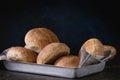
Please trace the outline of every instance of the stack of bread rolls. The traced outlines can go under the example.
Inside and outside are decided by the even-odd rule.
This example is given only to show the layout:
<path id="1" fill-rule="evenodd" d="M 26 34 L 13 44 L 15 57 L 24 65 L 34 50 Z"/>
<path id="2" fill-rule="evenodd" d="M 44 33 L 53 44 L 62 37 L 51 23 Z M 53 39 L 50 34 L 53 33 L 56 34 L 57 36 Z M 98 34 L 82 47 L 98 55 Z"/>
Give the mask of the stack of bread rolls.
<path id="1" fill-rule="evenodd" d="M 108 45 L 103 45 L 101 41 L 99 39 L 95 38 L 88 39 L 81 47 L 79 51 L 78 50 L 78 55 L 72 55 L 70 51 L 70 47 L 66 44 L 60 41 L 56 34 L 54 32 L 47 28 L 41 27 L 43 28 L 35 28 L 31 29 L 26 33 L 25 38 L 25 46 L 23 47 L 19 46 L 15 46 L 8 49 L 7 54 L 6 53 L 7 60 L 13 60 L 23 62 L 33 62 L 39 64 L 49 64 L 62 67 L 76 68 L 77 67 L 80 65 L 80 61 L 82 53 L 82 51 L 81 49 L 83 48 L 91 55 L 95 57 L 97 57 L 101 59 L 104 57 L 107 51 L 111 51 L 112 53 L 112 58 L 111 56 L 110 60 L 114 59 L 115 55 L 116 55 L 116 51 L 115 47 Z"/>

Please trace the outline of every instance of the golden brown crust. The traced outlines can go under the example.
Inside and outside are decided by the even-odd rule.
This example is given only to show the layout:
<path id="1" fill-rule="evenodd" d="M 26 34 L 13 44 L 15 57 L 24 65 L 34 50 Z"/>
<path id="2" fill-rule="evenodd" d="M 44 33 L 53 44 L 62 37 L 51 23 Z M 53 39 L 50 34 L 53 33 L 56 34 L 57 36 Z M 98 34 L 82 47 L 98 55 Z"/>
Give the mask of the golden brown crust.
<path id="1" fill-rule="evenodd" d="M 38 47 L 34 46 L 25 45 L 24 47 L 27 49 L 29 49 L 37 53 L 41 52 L 40 51 L 40 49 Z"/>
<path id="2" fill-rule="evenodd" d="M 25 47 L 31 49 L 31 47 L 35 47 L 41 49 L 39 51 L 45 47 L 47 45 L 53 42 L 59 42 L 59 40 L 55 33 L 50 30 L 46 28 L 34 28 L 30 30 L 26 33 L 25 38 L 25 44 L 29 47 Z"/>
<path id="3" fill-rule="evenodd" d="M 40 53 L 38 55 L 37 60 L 37 64 L 43 64 L 48 63 L 52 63 L 58 58 L 62 56 L 67 55 L 70 53 L 70 49 L 66 44 L 62 43 L 59 43 L 55 42 L 57 43 L 52 43 L 47 45 L 46 47 L 42 49 Z"/>
<path id="4" fill-rule="evenodd" d="M 57 60 L 56 61 L 54 65 L 57 66 L 64 67 L 73 68 L 77 68 L 79 65 L 79 57 L 77 56 L 71 55 L 67 55 L 69 56 L 63 56 L 61 57 Z"/>
<path id="5" fill-rule="evenodd" d="M 34 52 L 30 50 L 23 47 L 17 46 L 15 47 L 11 47 L 8 51 L 6 57 L 7 55 L 7 60 L 13 60 L 23 62 L 36 62 L 37 54 Z"/>
<path id="6" fill-rule="evenodd" d="M 82 54 L 81 50 L 82 48 L 86 48 L 84 49 L 90 54 L 94 56 L 103 56 L 104 58 L 104 48 L 102 43 L 99 39 L 95 38 L 90 38 L 92 39 L 89 39 L 84 43 L 80 49 L 78 56 L 81 56 L 81 52 Z"/>
<path id="7" fill-rule="evenodd" d="M 116 48 L 110 45 L 104 45 L 104 52 L 111 50 L 112 54 L 111 58 L 109 60 L 115 59 L 114 58 L 116 55 Z"/>

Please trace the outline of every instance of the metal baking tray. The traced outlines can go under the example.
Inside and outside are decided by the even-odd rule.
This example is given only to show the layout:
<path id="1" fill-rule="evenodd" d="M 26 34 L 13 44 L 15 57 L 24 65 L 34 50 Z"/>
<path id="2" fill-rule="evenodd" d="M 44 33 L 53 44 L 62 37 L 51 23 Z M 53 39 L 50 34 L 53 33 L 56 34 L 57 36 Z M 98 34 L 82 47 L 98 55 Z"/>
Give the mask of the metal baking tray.
<path id="1" fill-rule="evenodd" d="M 82 77 L 96 73 L 103 71 L 105 67 L 105 63 L 107 62 L 102 62 L 97 64 L 91 65 L 86 66 L 78 68 L 70 68 L 60 67 L 52 65 L 44 64 L 29 63 L 25 63 L 14 61 L 8 61 L 4 60 L 3 62 L 6 69 L 12 71 L 22 72 L 36 74 L 45 75 L 54 76 L 68 78 L 78 78 Z"/>

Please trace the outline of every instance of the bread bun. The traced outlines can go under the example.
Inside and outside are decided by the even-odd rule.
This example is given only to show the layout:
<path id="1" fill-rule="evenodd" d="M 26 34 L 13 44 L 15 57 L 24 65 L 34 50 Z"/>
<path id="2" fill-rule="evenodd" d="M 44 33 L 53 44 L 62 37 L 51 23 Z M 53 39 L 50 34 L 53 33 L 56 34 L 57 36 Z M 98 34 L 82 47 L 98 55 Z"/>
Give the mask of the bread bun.
<path id="1" fill-rule="evenodd" d="M 71 68 L 75 68 L 79 66 L 79 57 L 77 56 L 71 55 L 67 55 L 69 56 L 63 56 L 61 57 L 57 60 L 56 61 L 54 65 L 56 66 L 65 67 Z"/>
<path id="2" fill-rule="evenodd" d="M 23 62 L 36 62 L 37 54 L 34 52 L 30 50 L 23 47 L 17 46 L 15 47 L 11 47 L 8 51 L 6 55 L 8 61 L 9 60 L 13 60 Z"/>
<path id="3" fill-rule="evenodd" d="M 104 53 L 106 54 L 107 51 L 111 51 L 112 53 L 111 58 L 110 56 L 109 60 L 115 59 L 114 58 L 116 55 L 116 48 L 110 45 L 104 45 Z"/>
<path id="4" fill-rule="evenodd" d="M 62 56 L 68 55 L 70 53 L 70 49 L 66 44 L 62 43 L 56 43 L 58 42 L 49 44 L 41 50 L 41 51 L 38 55 L 37 60 L 37 64 L 43 64 L 48 63 L 52 63 L 57 59 Z"/>
<path id="5" fill-rule="evenodd" d="M 25 47 L 34 51 L 38 53 L 39 53 L 41 49 L 42 49 L 47 45 L 53 42 L 59 42 L 59 40 L 55 33 L 50 30 L 51 29 L 43 28 L 34 28 L 30 30 L 26 33 L 25 38 L 25 45 L 26 43 Z"/>
<path id="6" fill-rule="evenodd" d="M 79 58 L 81 56 L 82 52 L 82 50 L 81 49 L 83 48 L 91 55 L 97 57 L 103 58 L 104 56 L 104 47 L 102 43 L 99 39 L 95 38 L 90 38 L 92 39 L 89 39 L 83 44 L 81 48 L 79 52 Z"/>

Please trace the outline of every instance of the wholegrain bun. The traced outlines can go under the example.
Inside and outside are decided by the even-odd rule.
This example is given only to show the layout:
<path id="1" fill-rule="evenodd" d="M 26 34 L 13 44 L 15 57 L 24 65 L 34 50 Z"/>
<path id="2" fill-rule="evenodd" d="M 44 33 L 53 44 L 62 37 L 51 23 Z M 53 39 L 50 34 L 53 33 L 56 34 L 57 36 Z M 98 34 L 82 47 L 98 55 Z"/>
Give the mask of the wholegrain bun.
<path id="1" fill-rule="evenodd" d="M 114 59 L 114 58 L 116 55 L 116 48 L 114 46 L 108 45 L 104 45 L 104 53 L 106 54 L 107 51 L 111 51 L 111 53 L 112 53 L 110 58 L 108 59 L 110 60 Z"/>
<path id="2" fill-rule="evenodd" d="M 104 47 L 102 43 L 99 39 L 95 38 L 91 38 L 87 40 L 82 46 L 79 51 L 78 57 L 79 55 L 79 58 L 82 54 L 82 48 L 83 48 L 91 55 L 95 57 L 103 58 L 104 56 Z"/>
<path id="3" fill-rule="evenodd" d="M 9 48 L 9 49 L 6 55 L 7 59 L 7 60 L 11 60 L 23 62 L 36 62 L 37 55 L 38 54 L 30 50 L 23 47 L 17 46 L 13 47 Z"/>
<path id="4" fill-rule="evenodd" d="M 62 43 L 56 43 L 58 42 L 49 44 L 41 50 L 41 51 L 38 55 L 37 60 L 37 64 L 41 64 L 52 63 L 57 59 L 62 56 L 68 55 L 70 53 L 70 49 L 66 44 Z"/>
<path id="5" fill-rule="evenodd" d="M 25 38 L 25 45 L 26 43 L 25 48 L 26 48 L 30 49 L 38 53 L 42 50 L 40 49 L 42 49 L 47 45 L 53 42 L 59 42 L 59 40 L 55 33 L 50 30 L 51 29 L 43 28 L 34 28 L 30 30 L 26 33 Z"/>
<path id="6" fill-rule="evenodd" d="M 71 68 L 77 68 L 79 65 L 79 57 L 78 56 L 70 55 L 66 55 L 68 56 L 63 56 L 61 57 L 57 60 L 56 61 L 54 65 L 57 66 Z"/>

